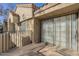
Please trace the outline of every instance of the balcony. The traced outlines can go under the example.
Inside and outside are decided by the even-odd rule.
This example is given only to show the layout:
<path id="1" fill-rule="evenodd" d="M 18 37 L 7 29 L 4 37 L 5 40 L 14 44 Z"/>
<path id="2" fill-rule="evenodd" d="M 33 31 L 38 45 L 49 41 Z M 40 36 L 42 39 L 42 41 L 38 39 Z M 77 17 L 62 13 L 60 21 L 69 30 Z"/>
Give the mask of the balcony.
<path id="1" fill-rule="evenodd" d="M 51 4 L 48 3 L 46 4 L 42 7 L 39 8 L 35 10 L 34 14 L 37 14 L 42 12 L 46 10 L 59 4 L 61 3 L 49 3 Z"/>

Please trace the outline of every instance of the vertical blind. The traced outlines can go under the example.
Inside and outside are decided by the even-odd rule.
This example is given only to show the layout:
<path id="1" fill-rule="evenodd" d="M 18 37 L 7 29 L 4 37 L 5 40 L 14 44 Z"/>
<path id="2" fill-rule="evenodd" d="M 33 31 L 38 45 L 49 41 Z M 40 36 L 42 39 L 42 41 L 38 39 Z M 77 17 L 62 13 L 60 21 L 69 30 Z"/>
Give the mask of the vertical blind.
<path id="1" fill-rule="evenodd" d="M 41 32 L 41 37 L 42 41 L 46 42 L 51 43 L 62 48 L 72 48 L 73 50 L 77 50 L 77 36 L 76 38 L 77 34 L 76 35 L 77 27 L 77 19 L 76 14 L 71 14 L 73 15 L 69 15 L 55 18 L 49 19 L 41 22 L 43 23 L 40 25 L 42 25 Z"/>

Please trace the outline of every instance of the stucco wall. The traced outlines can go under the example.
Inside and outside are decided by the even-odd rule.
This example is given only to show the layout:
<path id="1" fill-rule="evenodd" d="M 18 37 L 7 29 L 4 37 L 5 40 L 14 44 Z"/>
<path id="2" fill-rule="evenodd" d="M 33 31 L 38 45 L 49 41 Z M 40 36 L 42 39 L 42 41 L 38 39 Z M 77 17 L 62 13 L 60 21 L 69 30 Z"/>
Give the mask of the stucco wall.
<path id="1" fill-rule="evenodd" d="M 13 23 L 13 17 L 10 11 L 9 14 L 9 15 L 7 23 L 8 23 L 8 31 L 12 31 L 12 24 L 10 23 Z"/>
<path id="2" fill-rule="evenodd" d="M 29 31 L 31 34 L 30 39 L 31 37 L 32 43 L 36 43 L 40 42 L 40 21 L 37 19 L 33 19 L 35 18 L 29 20 L 23 21 L 27 24 L 26 28 L 28 32 Z M 28 27 L 27 28 L 27 26 L 28 26 Z"/>
<path id="3" fill-rule="evenodd" d="M 8 25 L 8 31 L 16 31 L 14 30 L 19 31 L 19 28 L 17 27 L 19 27 L 17 23 L 19 22 L 18 17 L 15 13 L 14 15 L 13 12 L 9 12 L 9 16 L 7 21 Z"/>
<path id="4" fill-rule="evenodd" d="M 17 7 L 16 12 L 20 17 L 20 21 L 23 21 L 24 20 L 32 17 L 32 8 L 28 7 L 30 8 L 21 7 Z"/>

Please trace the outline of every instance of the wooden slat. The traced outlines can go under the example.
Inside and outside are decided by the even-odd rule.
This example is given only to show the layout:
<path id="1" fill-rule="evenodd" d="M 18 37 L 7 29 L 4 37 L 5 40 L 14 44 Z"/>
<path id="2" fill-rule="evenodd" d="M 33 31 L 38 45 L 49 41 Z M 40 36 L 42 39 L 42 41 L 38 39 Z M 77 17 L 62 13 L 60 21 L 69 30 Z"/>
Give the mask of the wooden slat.
<path id="1" fill-rule="evenodd" d="M 14 37 L 14 32 L 12 36 L 13 38 L 12 37 L 13 41 L 13 47 L 14 49 L 15 41 L 14 43 L 15 38 Z"/>
<path id="2" fill-rule="evenodd" d="M 19 48 L 19 33 L 17 33 L 18 39 L 17 37 L 18 43 L 17 44 Z"/>
<path id="3" fill-rule="evenodd" d="M 5 45 L 6 45 L 5 41 L 6 43 L 5 38 L 5 33 L 3 33 L 3 52 L 7 51 L 6 50 Z"/>
<path id="4" fill-rule="evenodd" d="M 19 31 L 19 47 L 21 47 L 21 33 Z"/>
<path id="5" fill-rule="evenodd" d="M 17 33 L 15 33 L 15 44 L 17 48 Z"/>
<path id="6" fill-rule="evenodd" d="M 0 54 L 2 51 L 2 34 L 0 34 Z"/>
<path id="7" fill-rule="evenodd" d="M 8 50 L 10 47 L 10 33 L 8 33 Z"/>
<path id="8" fill-rule="evenodd" d="M 8 44 L 8 45 L 9 50 L 11 45 L 10 41 L 11 37 L 10 36 L 10 32 L 9 34 L 8 37 L 9 35 Z"/>
<path id="9" fill-rule="evenodd" d="M 12 41 L 11 39 L 12 45 L 12 49 L 14 46 L 14 41 L 13 43 L 14 39 L 13 34 L 12 32 Z"/>
<path id="10" fill-rule="evenodd" d="M 18 42 L 20 42 L 19 46 L 20 44 L 20 48 L 21 46 L 21 32 L 19 32 L 20 37 L 19 35 L 20 39 L 20 41 Z"/>
<path id="11" fill-rule="evenodd" d="M 12 37 L 13 33 L 11 33 L 11 45 L 12 43 L 11 49 L 13 46 L 13 35 Z"/>
<path id="12" fill-rule="evenodd" d="M 20 47 L 22 47 L 22 32 L 20 32 Z"/>
<path id="13" fill-rule="evenodd" d="M 15 34 L 13 32 L 13 49 L 15 46 L 15 36 L 14 38 Z"/>
<path id="14" fill-rule="evenodd" d="M 15 32 L 14 35 L 14 45 L 16 45 L 16 41 Z"/>
<path id="15" fill-rule="evenodd" d="M 5 53 L 7 50 L 7 33 L 5 33 Z"/>
<path id="16" fill-rule="evenodd" d="M 20 48 L 20 32 L 18 32 L 18 45 Z"/>
<path id="17" fill-rule="evenodd" d="M 7 47 L 8 48 L 6 48 L 8 52 L 9 46 L 9 33 L 7 31 L 7 45 L 6 43 Z"/>
<path id="18" fill-rule="evenodd" d="M 19 44 L 18 44 L 20 48 L 20 32 L 18 32 L 19 36 L 18 34 L 19 42 Z"/>
<path id="19" fill-rule="evenodd" d="M 18 33 L 16 33 L 17 35 L 16 34 L 17 38 L 16 41 L 17 39 L 17 48 L 18 46 Z"/>
<path id="20" fill-rule="evenodd" d="M 12 48 L 12 41 L 11 43 L 12 38 L 12 34 L 10 32 L 10 48 Z"/>

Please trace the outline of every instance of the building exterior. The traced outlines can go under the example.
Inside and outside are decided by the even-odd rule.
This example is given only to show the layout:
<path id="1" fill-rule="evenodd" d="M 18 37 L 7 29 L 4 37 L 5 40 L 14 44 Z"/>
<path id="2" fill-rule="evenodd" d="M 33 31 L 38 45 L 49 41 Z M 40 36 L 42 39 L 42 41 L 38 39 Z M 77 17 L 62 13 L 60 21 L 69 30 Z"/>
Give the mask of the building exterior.
<path id="1" fill-rule="evenodd" d="M 15 31 L 24 31 L 22 32 L 26 31 L 30 31 L 32 34 L 32 39 L 31 37 L 32 43 L 44 42 L 52 44 L 52 46 L 55 46 L 59 48 L 60 49 L 66 49 L 64 48 L 69 49 L 71 49 L 75 51 L 78 51 L 79 53 L 79 22 L 78 24 L 79 20 L 79 11 L 78 13 L 79 9 L 79 4 L 77 3 L 49 3 L 51 4 L 46 4 L 45 6 L 40 8 L 40 9 L 34 11 L 33 7 L 35 6 L 32 4 L 17 4 L 17 7 L 15 12 L 13 13 L 16 13 L 20 17 L 18 22 L 15 21 L 14 23 L 18 25 L 14 28 L 18 28 L 19 29 Z M 15 19 L 12 18 L 14 22 Z"/>
<path id="2" fill-rule="evenodd" d="M 71 49 L 77 51 L 79 50 L 79 44 L 78 40 L 79 42 L 78 35 L 79 35 L 78 32 L 79 32 L 78 27 L 78 16 L 79 18 L 78 14 L 79 16 L 78 9 L 79 4 L 73 4 L 75 3 L 69 4 L 59 3 L 58 5 L 58 3 L 53 5 L 51 4 L 47 4 L 51 7 L 44 7 L 40 9 L 39 8 L 39 12 L 38 10 L 33 14 L 35 14 L 35 18 L 40 20 L 41 25 L 41 29 L 39 30 L 41 34 L 40 37 L 41 37 L 41 41 L 51 43 L 54 45 L 52 46 L 56 46 L 60 48 L 61 49 L 66 48 Z"/>
<path id="3" fill-rule="evenodd" d="M 19 18 L 18 20 L 19 16 L 17 14 L 12 11 L 10 11 L 9 13 L 8 22 L 7 20 L 8 26 L 6 27 L 8 27 L 7 31 L 10 32 L 14 32 L 19 30 L 17 26 L 17 30 L 16 28 L 17 24 L 15 24 L 19 22 Z"/>

